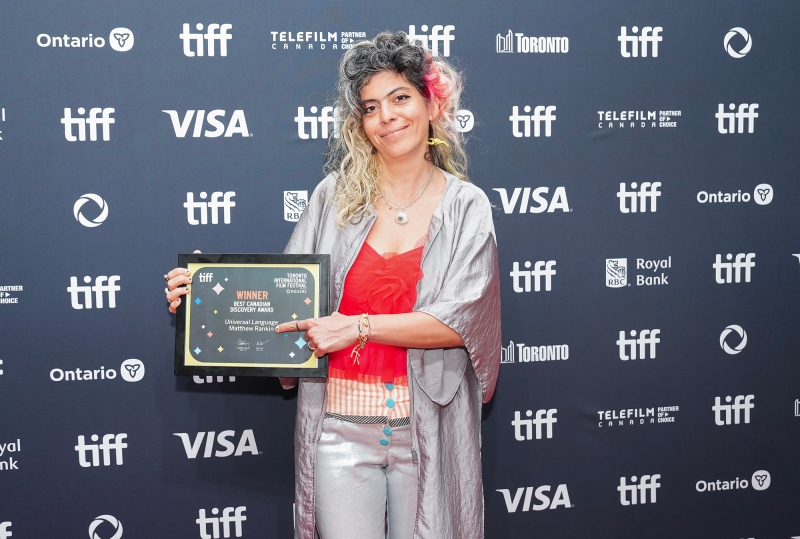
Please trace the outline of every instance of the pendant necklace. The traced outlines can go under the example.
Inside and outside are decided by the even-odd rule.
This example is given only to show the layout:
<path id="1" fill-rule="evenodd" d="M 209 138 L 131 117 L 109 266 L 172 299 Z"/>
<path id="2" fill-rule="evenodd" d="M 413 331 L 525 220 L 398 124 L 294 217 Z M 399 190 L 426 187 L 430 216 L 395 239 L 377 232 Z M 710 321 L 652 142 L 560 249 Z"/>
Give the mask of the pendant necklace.
<path id="1" fill-rule="evenodd" d="M 394 220 L 399 224 L 403 225 L 409 222 L 408 216 L 405 210 L 414 204 L 418 200 L 419 200 L 426 189 L 432 178 L 435 166 L 432 166 L 430 171 L 426 179 L 418 193 L 412 198 L 412 200 L 404 205 L 398 203 L 387 187 L 385 191 L 388 196 L 383 198 L 389 208 L 395 210 L 399 210 Z"/>

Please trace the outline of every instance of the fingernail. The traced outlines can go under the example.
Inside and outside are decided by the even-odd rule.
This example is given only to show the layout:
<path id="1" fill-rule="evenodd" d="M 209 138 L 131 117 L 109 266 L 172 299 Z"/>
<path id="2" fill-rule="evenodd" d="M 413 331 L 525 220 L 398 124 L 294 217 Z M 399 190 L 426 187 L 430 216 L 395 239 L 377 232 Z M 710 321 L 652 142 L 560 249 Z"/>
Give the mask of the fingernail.
<path id="1" fill-rule="evenodd" d="M 190 277 L 188 280 L 189 283 L 193 282 L 193 281 Z"/>
<path id="2" fill-rule="evenodd" d="M 186 268 L 185 272 L 188 276 L 190 273 L 191 272 L 187 269 Z"/>

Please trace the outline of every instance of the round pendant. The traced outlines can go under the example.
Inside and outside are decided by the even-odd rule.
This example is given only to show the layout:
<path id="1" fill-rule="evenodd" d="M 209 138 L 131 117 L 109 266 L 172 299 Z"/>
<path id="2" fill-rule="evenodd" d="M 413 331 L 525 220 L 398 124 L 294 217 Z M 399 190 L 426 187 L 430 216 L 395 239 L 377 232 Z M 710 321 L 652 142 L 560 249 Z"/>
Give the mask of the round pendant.
<path id="1" fill-rule="evenodd" d="M 407 214 L 403 211 L 399 211 L 395 218 L 395 219 L 398 224 L 405 224 L 408 222 L 408 218 Z"/>

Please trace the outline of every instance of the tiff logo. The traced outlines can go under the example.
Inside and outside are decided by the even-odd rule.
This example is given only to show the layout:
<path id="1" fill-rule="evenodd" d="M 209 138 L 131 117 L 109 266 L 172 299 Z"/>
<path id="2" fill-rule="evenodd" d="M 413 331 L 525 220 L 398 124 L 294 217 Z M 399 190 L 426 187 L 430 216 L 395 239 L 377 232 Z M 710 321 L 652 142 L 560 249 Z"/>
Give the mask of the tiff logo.
<path id="1" fill-rule="evenodd" d="M 620 493 L 620 504 L 624 506 L 648 503 L 648 491 L 650 492 L 649 503 L 656 503 L 656 497 L 657 489 L 661 486 L 658 481 L 661 477 L 660 473 L 652 475 L 642 475 L 637 486 L 637 477 L 633 475 L 630 479 L 632 484 L 628 485 L 625 477 L 620 477 L 620 485 L 616 488 Z"/>
<path id="2" fill-rule="evenodd" d="M 232 199 L 235 195 L 235 192 L 212 192 L 210 202 L 204 202 L 207 198 L 207 192 L 200 192 L 200 201 L 195 202 L 193 192 L 187 192 L 187 200 L 183 205 L 187 210 L 187 217 L 189 225 L 208 224 L 208 210 L 211 209 L 211 224 L 219 224 L 219 210 L 223 209 L 223 220 L 224 224 L 231 224 L 231 209 L 237 205 Z M 197 219 L 195 210 L 200 210 L 199 215 L 199 220 Z"/>
<path id="3" fill-rule="evenodd" d="M 231 524 L 233 524 L 234 537 L 243 537 L 242 524 L 248 518 L 243 514 L 246 510 L 245 506 L 238 507 L 227 507 L 222 510 L 222 516 L 215 516 L 207 517 L 205 509 L 199 509 L 199 518 L 195 520 L 199 526 L 201 539 L 207 539 L 231 538 Z M 219 515 L 220 512 L 218 508 L 211 508 L 211 515 Z M 208 527 L 209 523 L 211 526 L 211 533 Z"/>
<path id="4" fill-rule="evenodd" d="M 509 273 L 513 280 L 513 288 L 516 293 L 531 292 L 532 279 L 535 293 L 541 291 L 541 285 L 542 277 L 545 277 L 545 291 L 551 291 L 552 278 L 556 273 L 555 266 L 557 261 L 552 260 L 548 261 L 537 261 L 533 270 L 527 271 L 519 269 L 519 262 L 513 262 L 512 271 Z M 531 268 L 532 264 L 530 261 L 525 261 L 523 266 L 527 269 Z M 520 277 L 523 280 L 521 285 Z"/>
<path id="5" fill-rule="evenodd" d="M 11 530 L 12 522 L 8 521 L 0 523 L 0 539 L 6 539 L 11 538 L 13 534 Z"/>
<path id="6" fill-rule="evenodd" d="M 98 124 L 102 126 L 102 141 L 110 141 L 110 125 L 115 123 L 115 119 L 110 116 L 115 112 L 115 108 L 101 108 L 95 107 L 90 109 L 88 118 L 80 117 L 73 118 L 71 108 L 64 108 L 64 116 L 61 120 L 65 130 L 65 139 L 70 142 L 79 141 L 86 141 L 86 126 L 89 125 L 89 141 L 97 141 L 98 131 Z M 79 107 L 76 112 L 81 116 L 86 113 L 85 107 Z M 78 136 L 74 134 L 73 126 L 77 126 Z"/>
<path id="7" fill-rule="evenodd" d="M 722 426 L 742 423 L 742 414 L 743 416 L 743 423 L 750 424 L 750 410 L 754 408 L 754 402 L 753 404 L 754 395 L 737 395 L 734 400 L 730 395 L 725 397 L 726 404 L 721 404 L 721 397 L 715 397 L 715 403 L 712 409 L 715 415 L 715 425 Z M 733 404 L 730 403 L 733 399 Z"/>
<path id="8" fill-rule="evenodd" d="M 199 282 L 202 283 L 210 283 L 213 278 L 213 272 L 204 272 L 199 274 Z"/>
<path id="9" fill-rule="evenodd" d="M 409 25 L 409 30 L 407 36 L 409 41 L 419 45 L 429 50 L 434 57 L 439 55 L 439 44 L 442 43 L 442 56 L 446 57 L 450 57 L 450 43 L 455 37 L 452 33 L 455 29 L 455 25 L 434 25 L 430 30 L 430 34 L 423 33 L 429 31 L 428 25 L 420 25 L 421 34 L 417 34 L 415 25 Z"/>
<path id="10" fill-rule="evenodd" d="M 70 285 L 67 289 L 71 296 L 71 302 L 72 308 L 77 310 L 93 308 L 92 293 L 94 291 L 94 307 L 99 309 L 104 307 L 104 291 L 108 296 L 108 308 L 116 308 L 116 292 L 120 291 L 121 287 L 117 284 L 120 279 L 120 275 L 113 275 L 111 276 L 96 276 L 93 286 L 88 284 L 92 282 L 91 276 L 86 276 L 82 279 L 86 285 L 82 286 L 77 285 L 77 276 L 70 276 Z"/>
<path id="11" fill-rule="evenodd" d="M 737 111 L 734 103 L 730 103 L 728 108 L 732 112 L 725 112 L 724 105 L 720 103 L 718 106 L 718 110 L 715 116 L 718 120 L 718 133 L 725 134 L 744 133 L 744 123 L 747 119 L 747 132 L 752 134 L 754 131 L 754 120 L 760 116 L 756 111 L 760 105 L 756 104 L 750 104 L 744 103 L 739 105 Z"/>
<path id="12" fill-rule="evenodd" d="M 530 409 L 524 413 L 528 419 L 522 419 L 519 411 L 515 411 L 515 415 L 514 419 L 511 423 L 514 428 L 516 441 L 523 441 L 533 439 L 533 426 L 536 426 L 535 435 L 537 440 L 542 439 L 543 431 L 543 426 L 546 426 L 546 438 L 550 440 L 553 436 L 553 424 L 557 422 L 555 415 L 558 409 L 542 409 L 537 411 L 535 418 L 532 419 L 533 413 Z"/>
<path id="13" fill-rule="evenodd" d="M 335 139 L 339 137 L 339 126 L 335 122 L 338 115 L 338 109 L 330 106 L 321 107 L 320 116 L 315 116 L 319 109 L 315 106 L 310 107 L 311 116 L 306 116 L 305 111 L 305 107 L 297 107 L 297 116 L 293 119 L 297 124 L 297 131 L 299 138 L 306 140 L 322 138 L 327 139 L 332 128 Z M 307 126 L 310 132 L 305 131 Z"/>
<path id="14" fill-rule="evenodd" d="M 101 443 L 89 444 L 85 444 L 85 438 L 82 434 L 78 438 L 78 444 L 75 448 L 79 455 L 79 463 L 81 467 L 95 467 L 100 466 L 100 454 L 102 451 L 103 461 L 103 466 L 107 466 L 111 465 L 111 461 L 112 449 L 114 452 L 115 462 L 117 466 L 123 464 L 123 450 L 129 446 L 123 441 L 127 438 L 127 434 L 123 433 L 121 434 L 108 434 L 104 435 Z M 95 434 L 91 436 L 91 440 L 96 443 L 99 439 L 99 436 Z M 91 461 L 86 457 L 91 454 Z"/>
<path id="15" fill-rule="evenodd" d="M 742 273 L 744 273 L 744 282 L 751 282 L 751 270 L 755 265 L 754 259 L 755 253 L 737 253 L 734 261 L 733 256 L 730 252 L 726 256 L 727 262 L 722 262 L 722 254 L 716 254 L 716 259 L 713 267 L 715 270 L 715 279 L 718 284 L 729 284 L 733 282 L 738 283 L 742 282 Z"/>
<path id="16" fill-rule="evenodd" d="M 196 384 L 203 384 L 222 383 L 226 381 L 224 376 L 193 376 L 193 382 Z M 229 376 L 227 381 L 231 382 L 235 382 L 236 378 L 235 376 Z"/>
<path id="17" fill-rule="evenodd" d="M 662 193 L 658 190 L 662 182 L 642 182 L 638 187 L 637 192 L 637 182 L 631 182 L 631 191 L 626 191 L 626 183 L 620 183 L 620 189 L 616 196 L 620 199 L 620 213 L 657 212 L 657 199 Z M 648 211 L 648 201 L 650 209 Z"/>
<path id="18" fill-rule="evenodd" d="M 205 33 L 191 33 L 189 23 L 183 23 L 183 31 L 179 36 L 183 43 L 183 52 L 186 57 L 204 57 L 204 49 L 210 57 L 215 56 L 215 43 L 219 43 L 219 55 L 223 57 L 227 56 L 227 42 L 233 38 L 228 32 L 232 29 L 232 24 L 209 24 Z M 205 28 L 203 24 L 199 23 L 194 26 L 199 32 Z M 192 43 L 194 43 L 194 51 L 192 48 Z M 207 43 L 207 47 L 203 46 Z"/>
<path id="19" fill-rule="evenodd" d="M 545 123 L 544 136 L 550 138 L 552 123 L 556 120 L 556 116 L 553 114 L 556 110 L 556 106 L 536 106 L 532 115 L 527 115 L 531 111 L 531 106 L 526 105 L 522 108 L 526 115 L 519 114 L 519 106 L 512 106 L 512 115 L 508 117 L 512 124 L 512 133 L 514 137 L 519 138 L 523 137 L 527 138 L 531 137 L 531 124 L 533 124 L 533 137 L 541 137 L 541 124 Z M 519 131 L 521 125 L 523 130 Z"/>
<path id="20" fill-rule="evenodd" d="M 635 338 L 638 332 L 634 330 L 630 331 L 630 339 L 626 338 L 625 331 L 619 331 L 619 339 L 615 342 L 619 347 L 619 358 L 624 361 L 648 358 L 648 350 L 650 359 L 656 358 L 656 345 L 661 342 L 659 337 L 661 329 L 644 329 L 639 332 L 638 338 Z"/>
<path id="21" fill-rule="evenodd" d="M 658 43 L 662 41 L 660 33 L 664 28 L 659 26 L 655 27 L 646 26 L 641 28 L 641 35 L 635 35 L 640 31 L 636 25 L 631 28 L 632 35 L 627 35 L 627 27 L 622 26 L 620 35 L 617 37 L 620 44 L 620 48 L 621 56 L 627 58 L 640 56 L 640 49 L 639 45 L 641 44 L 641 57 L 648 57 L 648 43 L 650 44 L 651 56 L 658 57 Z"/>

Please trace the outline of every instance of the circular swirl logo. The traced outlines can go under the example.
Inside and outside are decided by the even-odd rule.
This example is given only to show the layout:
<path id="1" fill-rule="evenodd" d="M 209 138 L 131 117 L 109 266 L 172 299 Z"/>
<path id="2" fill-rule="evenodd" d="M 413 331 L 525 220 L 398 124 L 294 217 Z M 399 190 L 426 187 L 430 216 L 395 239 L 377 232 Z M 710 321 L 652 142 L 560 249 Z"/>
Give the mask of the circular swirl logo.
<path id="1" fill-rule="evenodd" d="M 743 58 L 750 50 L 752 46 L 752 41 L 751 37 L 747 31 L 740 27 L 734 27 L 726 35 L 724 39 L 724 48 L 729 55 L 734 58 Z M 737 35 L 741 36 L 745 42 L 744 46 L 737 52 L 731 44 L 731 40 Z"/>
<path id="2" fill-rule="evenodd" d="M 96 227 L 101 225 L 107 218 L 109 210 L 107 203 L 99 195 L 88 193 L 81 196 L 74 205 L 73 210 L 74 217 L 81 224 L 86 227 Z M 81 211 L 85 204 L 90 201 L 94 202 L 99 207 L 100 211 L 99 215 L 90 220 Z"/>
<path id="3" fill-rule="evenodd" d="M 121 522 L 113 516 L 109 515 L 99 515 L 90 525 L 88 532 L 91 539 L 121 539 L 123 532 L 123 528 Z M 96 533 L 97 528 L 105 523 L 110 524 L 114 529 L 114 534 L 109 537 L 102 537 Z"/>
<path id="4" fill-rule="evenodd" d="M 720 337 L 720 345 L 725 352 L 731 355 L 739 354 L 745 347 L 747 343 L 747 334 L 740 325 L 729 325 L 722 333 Z M 734 332 L 735 332 L 739 335 L 740 341 L 738 345 L 732 348 L 726 341 L 727 337 Z"/>

